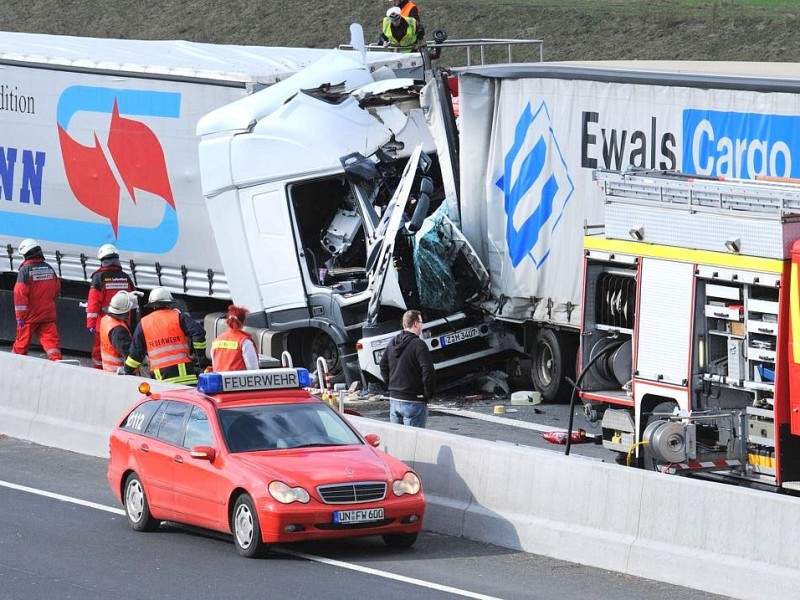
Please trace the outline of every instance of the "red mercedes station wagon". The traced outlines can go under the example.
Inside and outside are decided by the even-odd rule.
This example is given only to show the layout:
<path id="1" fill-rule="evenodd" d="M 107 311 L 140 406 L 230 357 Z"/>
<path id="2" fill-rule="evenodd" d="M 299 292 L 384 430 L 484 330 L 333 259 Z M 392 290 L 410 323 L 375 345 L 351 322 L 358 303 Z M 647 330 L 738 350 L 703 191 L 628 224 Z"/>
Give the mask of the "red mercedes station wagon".
<path id="1" fill-rule="evenodd" d="M 265 370 L 200 374 L 197 389 L 177 389 L 152 394 L 147 382 L 138 386 L 142 395 L 111 434 L 108 482 L 124 506 L 130 526 L 137 531 L 155 531 L 161 521 L 179 522 L 232 534 L 237 551 L 241 556 L 254 557 L 263 553 L 270 544 L 380 535 L 390 547 L 409 547 L 417 540 L 426 507 L 420 479 L 407 465 L 377 449 L 380 439 L 375 435 L 361 436 L 339 412 L 302 389 L 310 383 L 308 371 L 294 367 Z"/>

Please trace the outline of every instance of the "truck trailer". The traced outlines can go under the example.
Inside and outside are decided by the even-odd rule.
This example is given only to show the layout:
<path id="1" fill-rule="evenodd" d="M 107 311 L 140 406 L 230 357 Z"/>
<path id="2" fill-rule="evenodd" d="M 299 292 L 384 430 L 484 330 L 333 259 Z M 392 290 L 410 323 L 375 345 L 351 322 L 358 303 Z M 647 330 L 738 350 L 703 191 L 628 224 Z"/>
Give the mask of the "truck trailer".
<path id="1" fill-rule="evenodd" d="M 448 130 L 446 116 L 434 120 L 432 108 L 426 108 L 429 124 L 434 129 L 439 157 L 453 155 L 454 189 L 460 216 L 459 229 L 489 276 L 488 298 L 480 303 L 484 318 L 475 323 L 493 330 L 506 349 L 515 347 L 530 360 L 533 384 L 547 399 L 566 398 L 572 387 L 565 380 L 574 378 L 584 305 L 582 282 L 584 232 L 604 225 L 604 195 L 592 179 L 595 169 L 624 169 L 629 167 L 678 170 L 699 175 L 751 178 L 757 175 L 799 177 L 800 167 L 796 154 L 800 106 L 800 67 L 796 64 L 619 61 L 609 62 L 513 64 L 459 68 L 450 73 L 458 82 L 442 88 L 457 91 L 459 118 Z M 375 335 L 362 340 L 361 367 L 378 377 L 377 360 L 391 335 Z M 442 99 L 444 94 L 424 93 L 423 98 Z M 460 360 L 458 352 L 450 356 L 451 363 Z"/>
<path id="2" fill-rule="evenodd" d="M 669 170 L 596 171 L 595 178 L 605 198 L 605 230 L 585 237 L 584 289 L 580 386 L 586 415 L 602 424 L 602 445 L 627 457 L 626 462 L 669 473 L 696 474 L 797 493 L 800 489 L 800 300 L 800 179 L 767 176 L 757 181 L 683 174 Z"/>
<path id="3" fill-rule="evenodd" d="M 15 333 L 12 291 L 22 258 L 15 253 L 21 239 L 35 237 L 62 280 L 63 293 L 58 303 L 58 324 L 64 349 L 90 350 L 93 338 L 85 328 L 85 304 L 91 273 L 100 266 L 95 254 L 100 246 L 110 242 L 118 248 L 122 264 L 140 291 L 166 286 L 186 310 L 200 320 L 218 311 L 224 312 L 243 273 L 224 268 L 203 195 L 195 129 L 201 117 L 216 108 L 279 85 L 281 101 L 295 92 L 284 84 L 289 77 L 333 52 L 342 60 L 359 53 L 314 49 L 219 45 L 176 41 L 117 40 L 0 32 L 0 212 L 0 243 L 4 255 L 0 276 L 0 337 L 13 341 Z M 268 255 L 237 257 L 242 264 L 275 259 Z M 371 55 L 368 60 L 383 61 L 388 55 Z M 248 306 L 255 313 L 264 308 L 257 303 Z M 332 61 L 330 77 L 339 78 Z M 259 348 L 266 355 L 274 348 Z M 210 168 L 225 169 L 224 163 Z"/>

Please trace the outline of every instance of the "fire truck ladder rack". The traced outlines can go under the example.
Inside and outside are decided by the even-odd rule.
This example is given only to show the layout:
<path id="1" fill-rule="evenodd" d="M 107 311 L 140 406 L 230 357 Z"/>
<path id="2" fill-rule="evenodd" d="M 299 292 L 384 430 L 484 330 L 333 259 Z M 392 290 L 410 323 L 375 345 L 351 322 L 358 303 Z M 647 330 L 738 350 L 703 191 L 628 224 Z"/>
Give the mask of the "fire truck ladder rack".
<path id="1" fill-rule="evenodd" d="M 683 174 L 678 172 L 634 170 L 624 172 L 596 170 L 593 178 L 603 189 L 607 202 L 620 202 L 652 207 L 655 203 L 662 207 L 691 212 L 723 212 L 731 214 L 745 214 L 754 218 L 789 220 L 800 219 L 800 181 L 772 180 L 715 179 Z"/>

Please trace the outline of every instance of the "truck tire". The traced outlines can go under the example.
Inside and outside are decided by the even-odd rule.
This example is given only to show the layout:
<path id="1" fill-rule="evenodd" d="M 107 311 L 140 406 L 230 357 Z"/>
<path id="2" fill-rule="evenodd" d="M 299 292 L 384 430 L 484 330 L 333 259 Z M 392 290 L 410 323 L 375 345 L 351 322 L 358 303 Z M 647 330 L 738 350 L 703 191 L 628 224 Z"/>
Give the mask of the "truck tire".
<path id="1" fill-rule="evenodd" d="M 303 359 L 303 365 L 311 372 L 316 372 L 317 365 L 315 361 L 321 356 L 325 358 L 332 382 L 336 383 L 344 381 L 344 371 L 338 348 L 335 342 L 328 334 L 321 330 L 317 329 L 309 329 L 303 334 L 301 344 L 302 344 L 301 351 Z"/>
<path id="2" fill-rule="evenodd" d="M 569 385 L 564 385 L 566 377 L 574 376 L 574 362 L 576 354 L 575 344 L 565 336 L 558 334 L 551 329 L 541 328 L 536 332 L 530 353 L 531 359 L 531 377 L 534 388 L 540 392 L 544 400 L 550 402 L 568 400 L 571 389 Z"/>

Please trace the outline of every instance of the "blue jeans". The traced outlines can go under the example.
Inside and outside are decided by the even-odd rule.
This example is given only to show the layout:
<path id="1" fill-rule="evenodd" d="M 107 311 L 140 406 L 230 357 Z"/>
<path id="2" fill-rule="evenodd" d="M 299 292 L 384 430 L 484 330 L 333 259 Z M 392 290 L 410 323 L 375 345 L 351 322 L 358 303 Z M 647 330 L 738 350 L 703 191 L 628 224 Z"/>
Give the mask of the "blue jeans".
<path id="1" fill-rule="evenodd" d="M 423 401 L 409 401 L 390 399 L 390 423 L 402 424 L 414 427 L 425 428 L 428 414 L 427 404 Z"/>

